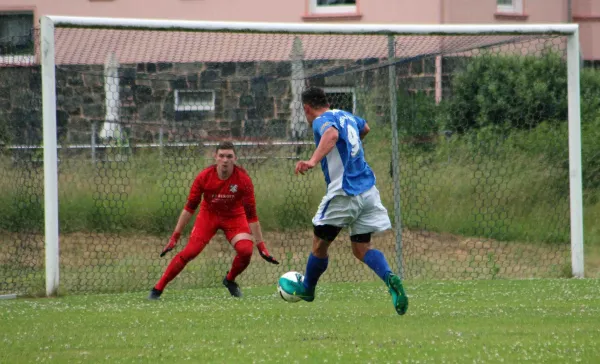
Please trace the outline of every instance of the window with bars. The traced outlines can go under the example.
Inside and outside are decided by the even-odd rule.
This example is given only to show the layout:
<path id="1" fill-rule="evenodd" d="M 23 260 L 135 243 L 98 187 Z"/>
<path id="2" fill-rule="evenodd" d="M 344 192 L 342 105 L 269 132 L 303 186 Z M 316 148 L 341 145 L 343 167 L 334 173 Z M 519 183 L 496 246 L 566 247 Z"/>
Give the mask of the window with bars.
<path id="1" fill-rule="evenodd" d="M 33 12 L 0 12 L 0 56 L 21 55 L 30 55 L 34 53 L 34 46 L 33 27 L 34 19 Z"/>
<path id="2" fill-rule="evenodd" d="M 497 0 L 497 12 L 502 13 L 519 13 L 519 14 L 523 12 L 522 0 Z"/>
<path id="3" fill-rule="evenodd" d="M 209 111 L 215 109 L 215 92 L 212 90 L 175 90 L 174 100 L 175 102 L 175 111 Z"/>
<path id="4" fill-rule="evenodd" d="M 332 14 L 353 13 L 357 13 L 356 2 L 358 0 L 309 0 L 311 13 L 318 14 Z"/>

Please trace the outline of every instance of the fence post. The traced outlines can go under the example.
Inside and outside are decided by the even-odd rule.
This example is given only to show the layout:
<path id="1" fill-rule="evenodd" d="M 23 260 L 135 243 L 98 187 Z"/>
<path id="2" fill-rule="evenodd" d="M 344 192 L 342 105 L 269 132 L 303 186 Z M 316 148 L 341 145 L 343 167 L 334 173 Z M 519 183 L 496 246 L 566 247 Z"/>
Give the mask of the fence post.
<path id="1" fill-rule="evenodd" d="M 96 127 L 96 121 L 92 121 L 91 126 L 91 156 L 92 164 L 95 165 L 96 163 L 96 132 L 97 128 Z"/>
<path id="2" fill-rule="evenodd" d="M 392 171 L 393 185 L 394 207 L 394 228 L 396 244 L 396 260 L 399 278 L 404 279 L 402 243 L 401 197 L 400 194 L 400 178 L 399 145 L 397 123 L 398 122 L 397 109 L 396 68 L 394 61 L 395 57 L 395 37 L 391 34 L 388 39 L 389 83 L 390 111 L 390 119 L 392 134 Z"/>
<path id="3" fill-rule="evenodd" d="M 163 130 L 163 126 L 161 125 L 159 129 L 159 147 L 160 163 L 163 164 L 163 135 L 164 131 Z"/>
<path id="4" fill-rule="evenodd" d="M 296 37 L 293 42 L 292 49 L 290 55 L 292 71 L 291 72 L 291 87 L 292 99 L 290 103 L 291 113 L 291 133 L 292 140 L 302 140 L 307 131 L 307 122 L 306 124 L 301 99 L 301 94 L 304 90 L 305 78 L 305 74 L 303 64 L 304 55 L 302 42 L 300 38 Z M 297 148 L 295 153 L 299 154 L 302 148 Z"/>

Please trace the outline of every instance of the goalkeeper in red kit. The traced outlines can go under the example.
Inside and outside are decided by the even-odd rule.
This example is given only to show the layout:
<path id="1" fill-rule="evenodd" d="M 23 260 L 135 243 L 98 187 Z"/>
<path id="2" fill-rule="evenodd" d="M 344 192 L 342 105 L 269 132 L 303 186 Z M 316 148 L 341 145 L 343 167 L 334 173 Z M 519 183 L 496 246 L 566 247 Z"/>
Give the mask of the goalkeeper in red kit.
<path id="1" fill-rule="evenodd" d="M 263 240 L 261 227 L 257 216 L 253 183 L 246 171 L 235 164 L 236 160 L 234 145 L 230 142 L 223 142 L 217 146 L 215 157 L 216 163 L 200 172 L 193 182 L 187 202 L 181 213 L 169 242 L 160 255 L 162 257 L 176 246 L 182 231 L 188 223 L 199 205 L 200 209 L 187 245 L 171 261 L 161 278 L 150 292 L 149 299 L 159 299 L 167 284 L 177 276 L 187 264 L 201 252 L 220 228 L 226 237 L 237 253 L 223 281 L 232 296 L 241 297 L 242 293 L 234 279 L 246 269 L 250 262 L 255 240 L 257 249 L 261 257 L 272 264 L 280 264 L 269 253 Z"/>

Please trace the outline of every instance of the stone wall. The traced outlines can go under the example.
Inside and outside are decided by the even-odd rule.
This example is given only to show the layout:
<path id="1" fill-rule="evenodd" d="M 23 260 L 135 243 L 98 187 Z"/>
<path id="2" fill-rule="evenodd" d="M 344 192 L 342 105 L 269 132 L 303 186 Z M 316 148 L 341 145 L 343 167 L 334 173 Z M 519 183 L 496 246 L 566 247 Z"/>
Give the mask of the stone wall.
<path id="1" fill-rule="evenodd" d="M 57 68 L 56 73 L 57 122 L 59 129 L 59 138 L 71 143 L 90 143 L 91 137 L 92 123 L 103 123 L 105 119 L 105 98 L 103 66 L 72 66 Z"/>
<path id="2" fill-rule="evenodd" d="M 290 136 L 291 102 L 291 62 L 238 62 L 234 63 L 146 63 L 120 65 L 118 82 L 120 110 L 118 118 L 127 131 L 132 142 L 158 142 L 161 129 L 164 141 L 192 141 L 228 138 L 263 139 L 286 139 Z M 89 143 L 94 129 L 98 132 L 106 118 L 104 69 L 103 65 L 75 66 L 59 66 L 56 71 L 58 136 L 67 143 Z M 40 67 L 0 67 L 0 141 L 12 144 L 41 144 L 41 87 Z M 390 117 L 384 110 L 389 109 L 387 67 L 378 67 L 379 59 L 354 61 L 305 61 L 306 83 L 319 86 L 338 87 L 356 87 L 367 99 L 377 121 L 385 121 Z M 420 59 L 397 67 L 398 82 L 408 89 L 433 90 L 434 80 L 432 64 Z M 175 111 L 175 90 L 213 90 L 215 94 L 215 110 L 195 111 Z M 364 109 L 358 108 L 358 112 L 365 113 Z M 113 87 L 117 88 L 117 82 L 113 82 Z"/>
<path id="3" fill-rule="evenodd" d="M 9 67 L 0 68 L 0 144 L 9 143 L 16 140 L 22 143 L 24 142 L 37 144 L 41 143 L 42 130 L 40 121 L 42 116 L 41 107 L 41 84 L 40 67 L 29 67 L 25 68 Z"/>
<path id="4" fill-rule="evenodd" d="M 120 70 L 121 94 L 121 121 L 132 128 L 132 132 L 137 135 L 141 133 L 146 141 L 157 140 L 157 126 L 163 126 L 167 137 L 172 140 L 238 138 L 285 138 L 287 134 L 287 126 L 290 115 L 291 90 L 289 80 L 291 70 L 290 63 L 252 62 L 241 63 L 192 63 L 188 64 L 166 63 L 149 63 L 133 65 L 122 65 Z M 175 111 L 175 90 L 211 90 L 215 92 L 215 110 Z"/>

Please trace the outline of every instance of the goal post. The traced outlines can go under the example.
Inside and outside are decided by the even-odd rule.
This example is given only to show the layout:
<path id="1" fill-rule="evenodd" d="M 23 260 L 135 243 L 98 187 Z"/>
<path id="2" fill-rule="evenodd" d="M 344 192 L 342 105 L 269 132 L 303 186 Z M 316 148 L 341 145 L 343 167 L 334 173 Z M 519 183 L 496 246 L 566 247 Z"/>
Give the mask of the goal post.
<path id="1" fill-rule="evenodd" d="M 570 198 L 571 209 L 570 213 L 571 225 L 572 273 L 574 277 L 584 278 L 583 223 L 582 176 L 582 159 L 581 152 L 582 148 L 581 139 L 581 115 L 580 82 L 580 56 L 579 31 L 577 27 L 568 37 L 567 49 L 568 81 L 568 104 L 569 112 L 568 116 L 569 134 Z"/>
<path id="2" fill-rule="evenodd" d="M 149 31 L 206 32 L 217 34 L 262 34 L 275 37 L 282 35 L 382 36 L 385 40 L 382 61 L 372 66 L 364 64 L 360 71 L 371 71 L 376 67 L 389 68 L 384 93 L 388 99 L 387 105 L 381 113 L 391 128 L 390 164 L 392 204 L 386 206 L 394 216 L 394 231 L 395 257 L 387 257 L 395 262 L 395 267 L 399 272 L 406 271 L 403 261 L 409 259 L 403 249 L 403 235 L 404 207 L 402 177 L 406 162 L 403 162 L 397 121 L 402 110 L 398 109 L 397 80 L 399 76 L 395 67 L 396 63 L 420 59 L 422 55 L 433 56 L 471 51 L 467 48 L 451 49 L 440 47 L 424 50 L 424 54 L 414 53 L 401 60 L 395 47 L 395 37 L 415 36 L 426 37 L 438 37 L 436 42 L 444 42 L 444 37 L 479 36 L 508 37 L 557 35 L 566 38 L 566 49 L 568 109 L 568 160 L 570 252 L 570 273 L 575 277 L 584 277 L 583 233 L 582 160 L 580 93 L 580 58 L 578 24 L 540 24 L 446 25 L 334 24 L 272 23 L 186 21 L 164 20 L 44 16 L 41 20 L 40 44 L 42 92 L 43 129 L 44 212 L 45 216 L 44 231 L 46 295 L 56 295 L 61 284 L 59 244 L 59 161 L 57 131 L 57 94 L 56 31 L 61 28 L 86 29 L 111 29 Z M 320 188 L 318 184 L 302 187 L 296 179 L 284 180 L 293 188 Z M 340 71 L 332 66 L 330 70 L 325 69 L 313 70 L 320 75 Z M 264 82 L 258 75 L 248 81 L 252 85 Z M 274 252 L 284 254 L 293 254 L 283 246 Z M 490 259 L 490 253 L 481 252 L 481 260 Z M 284 235 L 282 241 L 296 239 L 295 235 Z M 196 95 L 211 102 L 209 93 Z M 486 249 L 475 242 L 471 249 Z M 342 67 L 345 72 L 355 72 L 347 65 Z M 304 209 L 304 202 L 300 202 L 296 210 Z M 301 268 L 301 261 L 289 260 Z M 263 96 L 277 106 L 278 101 Z M 416 230 L 424 229 L 424 225 L 416 224 Z M 503 41 L 497 41 L 497 47 L 503 48 Z M 312 204 L 305 209 L 316 209 L 316 205 Z M 374 92 L 364 91 L 369 96 L 375 96 Z M 124 182 L 122 189 L 127 191 L 128 185 Z M 439 67 L 442 63 L 436 59 L 435 64 Z M 202 107 L 207 110 L 218 105 Z M 448 272 L 454 272 L 455 267 L 451 267 Z M 406 278 L 411 278 L 410 274 L 405 273 Z M 268 271 L 272 276 L 276 271 Z M 154 275 L 149 279 L 159 278 Z"/>
<path id="3" fill-rule="evenodd" d="M 42 91 L 43 145 L 44 197 L 44 203 L 45 223 L 44 227 L 46 294 L 50 296 L 57 294 L 59 285 L 59 218 L 58 213 L 59 209 L 58 192 L 58 173 L 56 100 L 56 90 L 54 38 L 54 21 L 50 18 L 45 16 L 40 19 L 41 35 Z"/>

